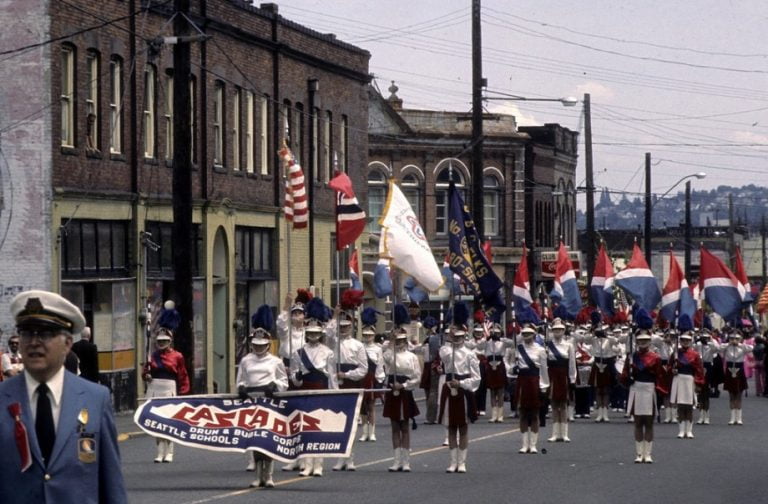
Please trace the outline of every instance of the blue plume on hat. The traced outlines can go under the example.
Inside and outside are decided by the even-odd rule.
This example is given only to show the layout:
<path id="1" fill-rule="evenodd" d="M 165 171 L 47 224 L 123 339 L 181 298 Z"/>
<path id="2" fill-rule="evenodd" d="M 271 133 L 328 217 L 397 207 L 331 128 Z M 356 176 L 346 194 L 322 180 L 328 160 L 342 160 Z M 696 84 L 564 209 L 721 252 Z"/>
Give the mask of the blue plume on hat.
<path id="1" fill-rule="evenodd" d="M 601 324 L 603 318 L 601 312 L 598 310 L 594 310 L 590 315 L 591 322 L 593 327 L 598 325 Z"/>
<path id="2" fill-rule="evenodd" d="M 635 311 L 634 318 L 635 322 L 638 328 L 642 329 L 649 330 L 653 327 L 653 320 L 647 310 L 641 307 L 640 307 Z"/>
<path id="3" fill-rule="evenodd" d="M 372 307 L 368 307 L 363 310 L 360 316 L 361 321 L 363 325 L 370 326 L 374 326 L 377 321 L 377 316 L 378 312 Z"/>
<path id="4" fill-rule="evenodd" d="M 690 315 L 684 313 L 679 316 L 677 325 L 678 331 L 685 332 L 693 330 L 693 322 Z"/>
<path id="5" fill-rule="evenodd" d="M 459 302 L 454 305 L 453 314 L 453 323 L 458 326 L 466 326 L 470 315 L 469 309 L 465 302 Z"/>
<path id="6" fill-rule="evenodd" d="M 400 326 L 405 324 L 410 323 L 411 320 L 407 308 L 402 304 L 399 303 L 394 306 L 394 322 L 396 326 Z"/>
<path id="7" fill-rule="evenodd" d="M 272 311 L 268 305 L 265 304 L 260 306 L 251 318 L 251 325 L 253 329 L 261 328 L 271 333 L 274 323 L 274 319 Z"/>
<path id="8" fill-rule="evenodd" d="M 315 319 L 326 323 L 332 316 L 332 312 L 319 297 L 314 297 L 306 304 L 305 309 L 306 317 Z"/>
<path id="9" fill-rule="evenodd" d="M 159 316 L 158 321 L 158 326 L 164 328 L 174 331 L 177 329 L 180 324 L 180 315 L 178 311 L 174 308 L 166 309 L 168 308 L 163 308 Z"/>
<path id="10" fill-rule="evenodd" d="M 703 315 L 703 325 L 705 329 L 712 330 L 713 328 L 711 320 L 709 317 L 710 316 Z"/>
<path id="11" fill-rule="evenodd" d="M 423 321 L 422 323 L 423 325 L 426 329 L 430 329 L 436 326 L 438 322 L 435 318 L 431 316 L 427 316 Z"/>

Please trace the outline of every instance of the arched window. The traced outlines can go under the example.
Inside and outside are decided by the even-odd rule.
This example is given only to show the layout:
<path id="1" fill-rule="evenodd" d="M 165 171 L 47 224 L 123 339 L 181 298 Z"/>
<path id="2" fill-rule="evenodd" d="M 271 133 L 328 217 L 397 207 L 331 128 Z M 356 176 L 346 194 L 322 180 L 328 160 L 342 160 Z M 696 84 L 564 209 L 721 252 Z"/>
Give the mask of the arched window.
<path id="1" fill-rule="evenodd" d="M 401 188 L 419 222 L 422 223 L 420 203 L 421 199 L 420 194 L 420 182 L 416 175 L 409 174 L 402 178 Z"/>
<path id="2" fill-rule="evenodd" d="M 448 210 L 448 191 L 450 182 L 453 181 L 463 198 L 465 198 L 465 182 L 460 170 L 456 169 L 444 168 L 437 176 L 435 192 L 436 228 L 436 233 L 440 235 L 447 235 L 448 218 L 447 214 Z"/>
<path id="3" fill-rule="evenodd" d="M 497 177 L 490 175 L 486 175 L 483 179 L 483 202 L 484 232 L 486 236 L 498 236 L 500 233 L 501 211 L 500 203 L 501 201 L 501 185 Z"/>
<path id="4" fill-rule="evenodd" d="M 368 226 L 368 232 L 375 233 L 380 231 L 379 219 L 382 214 L 386 200 L 387 182 L 385 175 L 380 171 L 376 169 L 370 169 L 368 176 L 368 215 L 370 219 Z"/>

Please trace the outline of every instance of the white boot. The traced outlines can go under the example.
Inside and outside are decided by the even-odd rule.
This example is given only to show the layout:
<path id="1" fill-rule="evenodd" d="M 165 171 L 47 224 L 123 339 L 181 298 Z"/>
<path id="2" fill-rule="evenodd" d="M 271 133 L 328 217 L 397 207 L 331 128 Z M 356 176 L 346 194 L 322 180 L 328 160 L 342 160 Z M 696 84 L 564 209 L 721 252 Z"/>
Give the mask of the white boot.
<path id="1" fill-rule="evenodd" d="M 682 439 L 685 437 L 685 426 L 686 428 L 685 422 L 680 422 L 679 425 L 679 431 L 677 437 L 677 438 Z"/>
<path id="2" fill-rule="evenodd" d="M 449 446 L 449 433 L 447 427 L 445 430 L 445 436 L 444 440 L 442 444 L 444 446 Z"/>
<path id="3" fill-rule="evenodd" d="M 488 420 L 488 423 L 494 423 L 496 422 L 497 414 L 496 408 L 495 406 L 491 406 L 491 414 Z"/>
<path id="4" fill-rule="evenodd" d="M 369 436 L 369 425 L 371 424 L 365 423 L 362 426 L 362 433 L 358 440 L 360 442 L 364 442 L 368 440 Z"/>
<path id="5" fill-rule="evenodd" d="M 401 453 L 400 451 L 401 459 L 401 466 L 400 470 L 403 472 L 411 472 L 410 461 L 410 449 L 401 448 Z"/>
<path id="6" fill-rule="evenodd" d="M 530 432 L 530 446 L 529 453 L 534 454 L 538 453 L 536 445 L 537 443 L 538 437 L 538 433 L 532 432 Z"/>
<path id="7" fill-rule="evenodd" d="M 653 442 L 649 441 L 645 441 L 645 447 L 643 461 L 645 463 L 653 463 L 652 456 L 651 457 L 652 450 L 652 446 Z"/>
<path id="8" fill-rule="evenodd" d="M 670 407 L 665 407 L 664 423 L 671 423 L 672 421 L 672 411 Z"/>
<path id="9" fill-rule="evenodd" d="M 323 467 L 324 459 L 321 457 L 315 457 L 313 461 L 313 466 L 312 475 L 316 477 L 321 477 L 323 474 Z"/>
<path id="10" fill-rule="evenodd" d="M 642 463 L 643 461 L 645 449 L 645 442 L 643 441 L 637 442 L 636 440 L 635 444 L 636 448 L 636 456 L 634 460 L 634 463 Z"/>
<path id="11" fill-rule="evenodd" d="M 736 410 L 736 425 L 743 425 L 742 416 L 742 409 L 740 408 Z"/>
<path id="12" fill-rule="evenodd" d="M 497 413 L 497 423 L 503 423 L 504 421 L 504 408 L 503 403 L 502 401 L 502 405 L 497 407 L 498 412 Z"/>
<path id="13" fill-rule="evenodd" d="M 247 464 L 246 471 L 251 472 L 255 471 L 256 466 L 256 462 L 254 456 L 254 452 L 247 452 L 246 455 L 248 463 Z"/>
<path id="14" fill-rule="evenodd" d="M 561 430 L 561 434 L 562 440 L 566 443 L 572 442 L 571 441 L 568 434 L 569 427 L 569 423 L 567 421 L 566 423 L 562 423 L 560 424 Z"/>
<path id="15" fill-rule="evenodd" d="M 302 458 L 302 461 L 296 460 L 287 464 L 283 465 L 281 469 L 283 471 L 294 471 L 298 469 L 304 470 L 306 466 L 300 467 L 304 460 Z"/>
<path id="16" fill-rule="evenodd" d="M 372 442 L 376 442 L 377 440 L 375 433 L 375 423 L 371 423 L 370 425 L 369 423 L 369 428 L 368 441 Z"/>
<path id="17" fill-rule="evenodd" d="M 302 459 L 303 463 L 303 467 L 299 473 L 301 477 L 302 476 L 306 477 L 311 476 L 314 466 L 314 458 L 306 458 Z M 291 463 L 283 468 L 283 470 L 294 470 L 285 468 L 292 465 Z"/>
<path id="18" fill-rule="evenodd" d="M 161 439 L 156 439 L 156 443 L 157 451 L 156 456 L 154 459 L 154 463 L 160 463 L 163 461 L 165 454 L 165 441 Z"/>
<path id="19" fill-rule="evenodd" d="M 449 450 L 450 454 L 450 464 L 446 470 L 446 472 L 451 473 L 456 472 L 458 461 L 458 448 L 454 448 Z"/>
<path id="20" fill-rule="evenodd" d="M 604 407 L 603 410 L 603 421 L 607 423 L 610 422 L 609 413 L 609 409 L 608 407 Z"/>
<path id="21" fill-rule="evenodd" d="M 602 407 L 598 407 L 595 409 L 596 413 L 596 417 L 594 421 L 597 423 L 601 422 L 602 420 Z"/>
<path id="22" fill-rule="evenodd" d="M 345 467 L 347 471 L 352 471 L 352 472 L 356 471 L 356 467 L 354 461 L 354 451 L 351 451 L 349 456 L 346 462 L 346 467 Z"/>
<path id="23" fill-rule="evenodd" d="M 347 458 L 338 458 L 336 463 L 332 468 L 333 471 L 339 471 L 346 470 L 347 460 Z"/>
<path id="24" fill-rule="evenodd" d="M 394 448 L 393 463 L 388 469 L 389 472 L 397 472 L 401 467 L 401 454 L 402 448 Z"/>
<path id="25" fill-rule="evenodd" d="M 574 421 L 574 416 L 575 408 L 576 407 L 568 405 L 570 406 L 567 406 L 567 410 L 568 420 L 570 421 Z"/>
<path id="26" fill-rule="evenodd" d="M 710 415 L 708 410 L 705 411 L 704 425 L 709 425 L 710 423 Z"/>
<path id="27" fill-rule="evenodd" d="M 547 442 L 555 442 L 559 439 L 560 435 L 560 425 L 557 421 L 552 424 L 552 432 L 551 436 L 547 439 Z"/>
<path id="28" fill-rule="evenodd" d="M 530 432 L 525 432 L 521 434 L 522 440 L 522 446 L 518 453 L 522 453 L 521 454 L 529 453 L 530 447 Z"/>
<path id="29" fill-rule="evenodd" d="M 456 472 L 459 473 L 466 473 L 466 467 L 467 449 L 458 449 L 458 462 Z"/>
<path id="30" fill-rule="evenodd" d="M 165 463 L 170 463 L 173 461 L 174 453 L 174 445 L 172 442 L 168 441 L 164 441 L 166 445 L 165 451 L 165 455 L 163 459 L 164 464 Z"/>
<path id="31" fill-rule="evenodd" d="M 274 460 L 270 459 L 268 460 L 264 460 L 262 464 L 262 471 L 261 480 L 264 487 L 269 488 L 273 488 L 275 485 L 273 479 L 274 464 Z"/>
<path id="32" fill-rule="evenodd" d="M 686 430 L 685 433 L 685 437 L 689 439 L 693 439 L 694 437 L 692 430 L 693 422 L 689 420 L 689 421 L 682 422 L 685 423 Z"/>
<path id="33" fill-rule="evenodd" d="M 705 410 L 701 409 L 699 413 L 699 418 L 697 422 L 697 424 L 704 424 L 704 420 L 706 416 L 706 414 Z"/>
<path id="34" fill-rule="evenodd" d="M 253 481 L 249 486 L 255 488 L 262 486 L 262 480 L 263 466 L 261 460 L 256 461 L 254 458 L 254 467 L 255 477 Z"/>
<path id="35" fill-rule="evenodd" d="M 730 419 L 728 423 L 730 425 L 735 425 L 736 423 L 736 411 L 735 409 L 731 409 L 730 412 Z"/>

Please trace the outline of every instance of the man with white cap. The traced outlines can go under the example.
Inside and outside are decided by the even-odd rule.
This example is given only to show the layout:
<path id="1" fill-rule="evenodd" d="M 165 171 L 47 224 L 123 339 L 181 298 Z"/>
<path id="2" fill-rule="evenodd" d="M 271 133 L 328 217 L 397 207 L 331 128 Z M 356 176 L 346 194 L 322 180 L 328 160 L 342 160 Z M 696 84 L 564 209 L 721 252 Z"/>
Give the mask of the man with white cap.
<path id="1" fill-rule="evenodd" d="M 674 377 L 671 386 L 670 399 L 671 403 L 676 404 L 679 424 L 679 432 L 677 437 L 681 439 L 685 438 L 692 439 L 694 436 L 692 432 L 693 418 L 693 407 L 696 401 L 696 388 L 705 385 L 704 370 L 701 357 L 692 346 L 692 334 L 689 330 L 679 335 L 680 347 L 677 352 L 672 372 Z"/>
<path id="2" fill-rule="evenodd" d="M 73 343 L 73 336 L 78 335 L 85 325 L 85 319 L 78 308 L 60 295 L 48 291 L 33 290 L 20 293 L 11 302 L 11 313 L 15 320 L 25 372 L 0 383 L 0 445 L 4 450 L 0 460 L 0 492 L 3 504 L 55 503 L 62 504 L 93 502 L 112 504 L 127 502 L 121 469 L 119 452 L 109 390 L 66 371 L 62 365 Z"/>
<path id="3" fill-rule="evenodd" d="M 518 371 L 515 396 L 518 411 L 522 445 L 518 453 L 529 454 L 538 453 L 537 446 L 539 427 L 539 412 L 541 405 L 541 394 L 549 388 L 549 378 L 547 362 L 547 351 L 535 341 L 536 330 L 532 325 L 527 325 L 522 328 L 523 343 L 517 345 L 516 364 Z"/>
<path id="4" fill-rule="evenodd" d="M 241 399 L 249 399 L 251 395 L 261 395 L 269 397 L 272 393 L 285 391 L 288 387 L 288 379 L 285 367 L 281 359 L 271 354 L 269 350 L 271 345 L 270 334 L 272 316 L 270 306 L 262 305 L 257 311 L 253 318 L 253 328 L 250 335 L 251 352 L 244 356 L 239 365 L 236 382 Z M 254 451 L 250 453 L 253 469 L 256 473 L 256 477 L 250 486 L 270 488 L 274 487 L 273 476 L 274 461 L 270 457 Z"/>
<path id="5" fill-rule="evenodd" d="M 2 376 L 0 376 L 0 382 L 5 378 L 9 378 L 17 375 L 23 373 L 23 364 L 21 354 L 19 350 L 20 344 L 20 339 L 18 335 L 14 334 L 9 337 L 7 345 L 9 350 L 0 356 L 0 369 Z"/>
<path id="6" fill-rule="evenodd" d="M 568 431 L 568 417 L 567 410 L 570 384 L 576 383 L 576 364 L 574 348 L 572 344 L 564 338 L 566 328 L 561 319 L 556 317 L 551 326 L 552 338 L 546 343 L 547 365 L 549 375 L 550 393 L 553 421 L 553 430 L 548 442 L 554 442 L 559 441 L 570 442 Z"/>
<path id="7" fill-rule="evenodd" d="M 654 436 L 653 427 L 655 415 L 657 411 L 656 396 L 657 383 L 663 374 L 660 356 L 651 350 L 651 337 L 647 329 L 640 329 L 635 337 L 637 348 L 632 354 L 627 356 L 621 378 L 623 384 L 629 387 L 627 413 L 634 417 L 634 434 L 636 453 L 634 463 L 652 463 L 652 448 Z"/>

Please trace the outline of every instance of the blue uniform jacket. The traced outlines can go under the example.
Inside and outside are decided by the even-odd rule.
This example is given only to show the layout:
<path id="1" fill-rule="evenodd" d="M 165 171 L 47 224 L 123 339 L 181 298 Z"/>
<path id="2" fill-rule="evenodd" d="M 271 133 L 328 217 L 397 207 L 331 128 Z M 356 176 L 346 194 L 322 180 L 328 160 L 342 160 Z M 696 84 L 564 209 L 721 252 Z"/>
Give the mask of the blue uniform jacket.
<path id="1" fill-rule="evenodd" d="M 78 377 L 70 372 L 65 372 L 56 440 L 48 467 L 44 465 L 38 444 L 31 414 L 25 378 L 22 374 L 0 383 L 0 504 L 48 503 L 53 504 L 127 503 L 123 480 L 116 431 L 108 389 Z M 21 418 L 27 430 L 32 458 L 32 465 L 25 472 L 21 473 L 21 458 L 15 442 L 14 433 L 15 422 L 7 407 L 14 403 L 20 403 L 22 413 Z M 77 418 L 84 408 L 88 413 L 88 423 L 81 429 Z"/>

